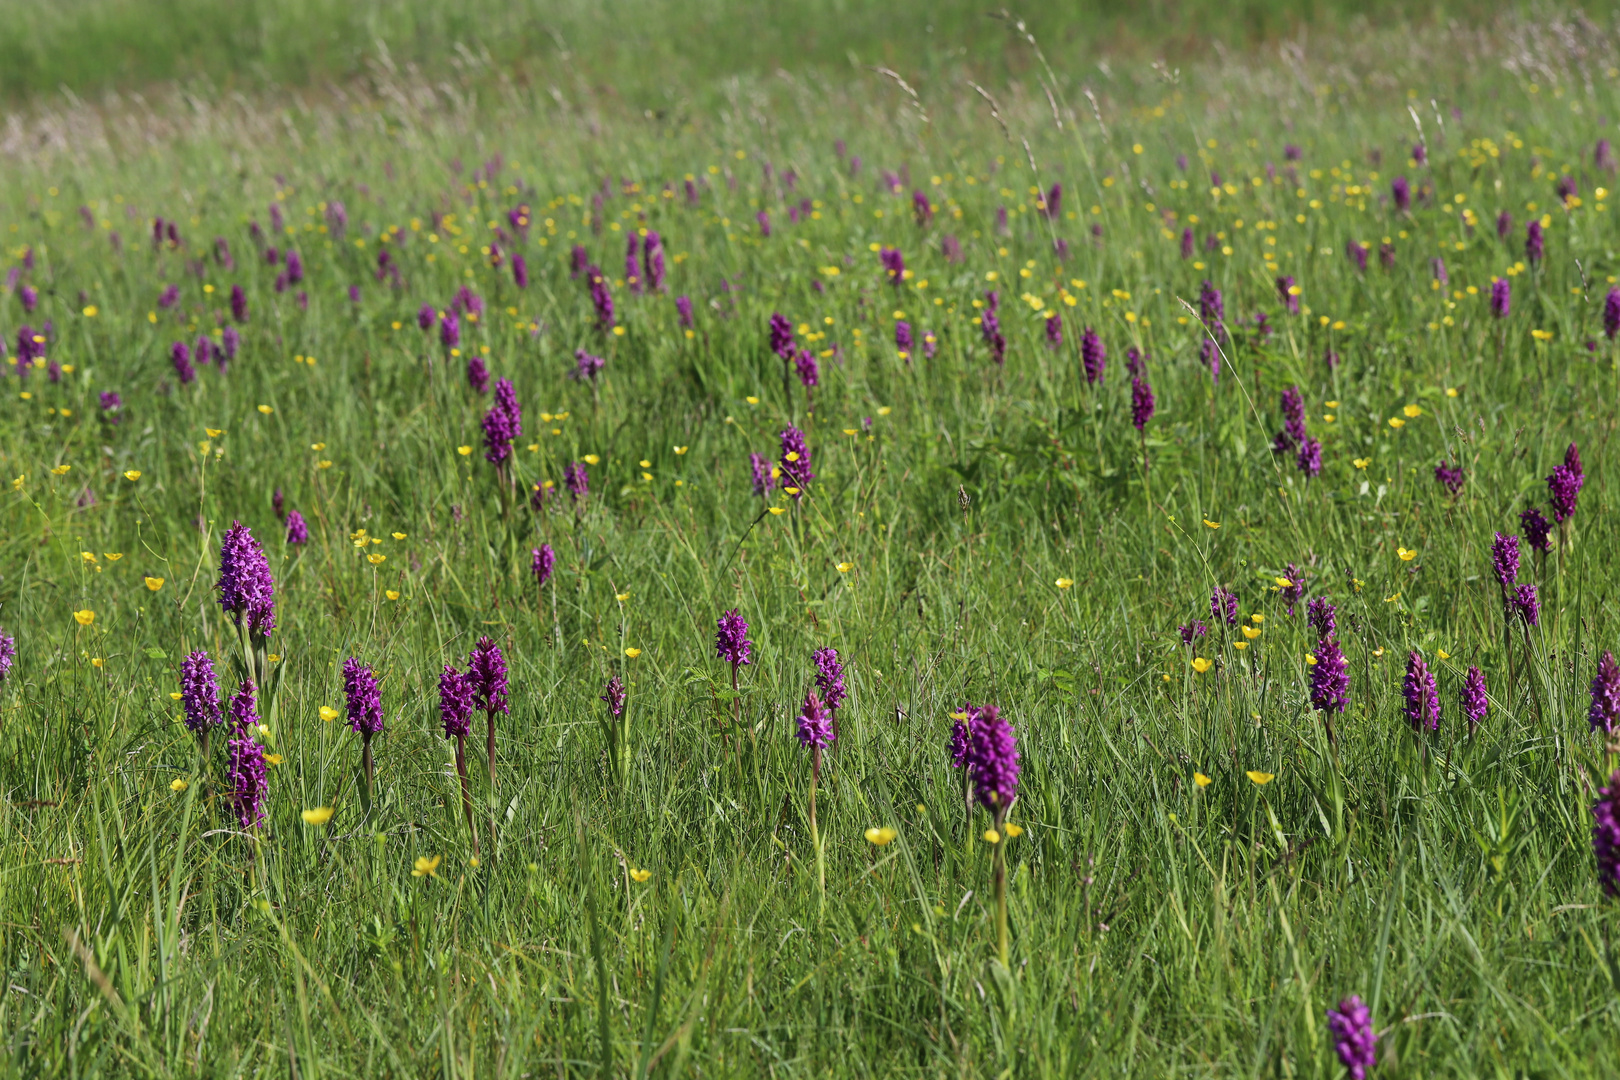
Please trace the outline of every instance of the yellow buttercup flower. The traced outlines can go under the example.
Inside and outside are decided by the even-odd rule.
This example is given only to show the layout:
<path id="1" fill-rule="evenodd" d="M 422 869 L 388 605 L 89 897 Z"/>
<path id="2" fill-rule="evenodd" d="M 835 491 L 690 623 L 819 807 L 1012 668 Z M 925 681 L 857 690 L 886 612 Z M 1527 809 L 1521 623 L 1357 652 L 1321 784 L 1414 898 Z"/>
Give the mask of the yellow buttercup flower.
<path id="1" fill-rule="evenodd" d="M 205 432 L 210 439 L 217 438 L 224 433 L 224 429 L 205 428 Z"/>
<path id="2" fill-rule="evenodd" d="M 58 476 L 64 475 L 70 471 L 72 466 L 67 464 L 63 464 L 52 468 L 51 473 Z"/>
<path id="3" fill-rule="evenodd" d="M 583 459 L 588 465 L 597 465 L 600 461 L 599 455 L 593 454 L 586 454 Z"/>
<path id="4" fill-rule="evenodd" d="M 324 825 L 330 820 L 334 813 L 334 808 L 329 806 L 303 810 L 301 815 L 304 822 L 309 825 L 316 826 Z"/>
<path id="5" fill-rule="evenodd" d="M 1310 666 L 1315 666 L 1318 662 L 1317 657 L 1311 653 L 1307 653 L 1305 656 L 1306 663 Z"/>
<path id="6" fill-rule="evenodd" d="M 1221 527 L 1221 523 L 1205 518 L 1203 520 L 1203 524 L 1212 529 L 1218 529 Z"/>
<path id="7" fill-rule="evenodd" d="M 629 591 L 624 593 L 616 593 L 615 596 L 616 602 L 623 603 L 630 599 L 630 595 Z"/>
<path id="8" fill-rule="evenodd" d="M 1249 647 L 1249 641 L 1238 641 L 1233 643 L 1233 648 L 1234 648 L 1240 651 L 1245 650 Z"/>
<path id="9" fill-rule="evenodd" d="M 1249 640 L 1253 640 L 1261 636 L 1262 630 L 1257 627 L 1243 626 L 1242 631 L 1245 638 Z"/>
<path id="10" fill-rule="evenodd" d="M 840 573 L 847 573 L 853 569 L 854 564 L 849 562 L 841 562 L 837 564 L 837 568 Z"/>
<path id="11" fill-rule="evenodd" d="M 689 446 L 674 446 L 673 449 L 676 455 L 683 455 L 687 453 L 689 449 Z"/>
<path id="12" fill-rule="evenodd" d="M 1208 786 L 1212 783 L 1212 779 L 1208 776 L 1199 772 L 1195 772 L 1193 778 L 1196 785 L 1200 788 L 1204 788 Z"/>
<path id="13" fill-rule="evenodd" d="M 769 507 L 768 509 L 771 514 L 775 515 L 779 515 L 786 512 L 786 509 L 781 507 Z"/>
<path id="14" fill-rule="evenodd" d="M 437 855 L 430 857 L 424 856 L 418 857 L 415 861 L 412 873 L 412 877 L 436 877 L 436 870 L 442 860 L 442 856 Z"/>
<path id="15" fill-rule="evenodd" d="M 1404 415 L 1409 418 L 1416 418 L 1422 415 L 1423 410 L 1417 404 L 1408 404 L 1403 409 Z"/>
<path id="16" fill-rule="evenodd" d="M 259 405 L 256 409 L 262 414 L 269 415 L 274 411 L 272 406 L 263 404 Z"/>
<path id="17" fill-rule="evenodd" d="M 171 790 L 177 793 L 184 792 L 189 786 L 188 781 L 176 777 L 169 786 Z"/>
<path id="18" fill-rule="evenodd" d="M 1254 624 L 1258 625 L 1263 623 L 1265 619 L 1265 615 L 1262 613 L 1254 613 L 1249 617 Z"/>
<path id="19" fill-rule="evenodd" d="M 1195 657 L 1190 664 L 1197 673 L 1202 674 L 1206 672 L 1213 666 L 1213 662 L 1207 658 L 1199 657 Z"/>
<path id="20" fill-rule="evenodd" d="M 462 456 L 467 456 L 471 454 L 473 449 L 471 446 L 465 445 L 457 446 L 457 453 Z"/>
<path id="21" fill-rule="evenodd" d="M 338 709 L 328 706 L 321 706 L 319 709 L 319 715 L 321 720 L 329 722 L 338 718 L 340 714 Z"/>
<path id="22" fill-rule="evenodd" d="M 864 834 L 866 840 L 877 847 L 885 846 L 894 840 L 898 834 L 894 828 L 885 826 L 868 828 Z"/>
<path id="23" fill-rule="evenodd" d="M 1065 577 L 1059 577 L 1055 583 L 1059 589 L 1066 590 L 1072 587 L 1074 583 L 1073 579 Z"/>
<path id="24" fill-rule="evenodd" d="M 1402 546 L 1397 548 L 1397 555 L 1403 561 L 1410 561 L 1416 556 L 1418 552 L 1412 549 L 1407 549 Z"/>
<path id="25" fill-rule="evenodd" d="M 1283 576 L 1278 576 L 1274 579 L 1278 587 L 1283 588 L 1293 587 L 1294 582 L 1290 579 Z"/>
<path id="26" fill-rule="evenodd" d="M 285 759 L 281 754 L 268 754 L 263 758 L 269 765 L 278 765 L 283 763 Z"/>
<path id="27" fill-rule="evenodd" d="M 637 883 L 645 883 L 651 878 L 652 872 L 647 869 L 632 868 L 629 872 L 631 879 Z"/>
<path id="28" fill-rule="evenodd" d="M 1446 660 L 1452 657 L 1443 649 L 1437 649 L 1437 655 L 1440 660 Z"/>
<path id="29" fill-rule="evenodd" d="M 1371 463 L 1371 458 L 1355 458 L 1352 463 L 1357 470 L 1365 470 Z"/>
<path id="30" fill-rule="evenodd" d="M 142 474 L 141 470 L 132 469 L 124 472 L 124 476 L 128 481 L 133 482 L 137 481 L 141 478 Z"/>
<path id="31" fill-rule="evenodd" d="M 403 532 L 398 532 L 396 531 L 391 534 L 396 541 L 402 541 L 407 538 L 407 534 Z"/>
<path id="32" fill-rule="evenodd" d="M 1246 772 L 1246 776 L 1257 786 L 1262 786 L 1270 782 L 1275 778 L 1275 774 L 1259 771 L 1251 770 Z"/>
<path id="33" fill-rule="evenodd" d="M 643 651 L 638 648 L 630 647 L 625 649 L 625 655 L 629 658 L 633 659 L 639 657 Z"/>
<path id="34" fill-rule="evenodd" d="M 111 562 L 115 562 L 119 560 L 123 557 L 123 553 L 120 552 L 110 553 L 103 552 L 103 556 Z"/>
<path id="35" fill-rule="evenodd" d="M 1405 423 L 1405 420 L 1399 417 L 1392 417 L 1387 421 L 1391 427 L 1397 429 L 1404 427 Z"/>
<path id="36" fill-rule="evenodd" d="M 385 590 L 384 596 L 390 601 L 397 601 L 400 597 L 401 594 L 396 590 Z"/>
<path id="37" fill-rule="evenodd" d="M 1005 835 L 1009 838 L 1015 838 L 1021 835 L 1024 830 L 1019 825 L 1012 823 L 1006 823 L 1004 826 Z"/>
<path id="38" fill-rule="evenodd" d="M 82 626 L 88 627 L 94 622 L 96 613 L 92 610 L 88 609 L 82 609 L 73 613 L 76 621 Z"/>
<path id="39" fill-rule="evenodd" d="M 371 565 L 376 566 L 381 564 L 386 560 L 387 556 L 380 553 L 372 553 L 367 556 L 367 560 Z"/>
<path id="40" fill-rule="evenodd" d="M 994 828 L 986 830 L 983 834 L 984 841 L 991 844 L 996 844 L 1000 842 L 1001 838 L 1000 834 Z"/>
<path id="41" fill-rule="evenodd" d="M 149 591 L 155 592 L 160 590 L 165 582 L 165 578 L 148 576 L 143 579 L 145 585 Z"/>

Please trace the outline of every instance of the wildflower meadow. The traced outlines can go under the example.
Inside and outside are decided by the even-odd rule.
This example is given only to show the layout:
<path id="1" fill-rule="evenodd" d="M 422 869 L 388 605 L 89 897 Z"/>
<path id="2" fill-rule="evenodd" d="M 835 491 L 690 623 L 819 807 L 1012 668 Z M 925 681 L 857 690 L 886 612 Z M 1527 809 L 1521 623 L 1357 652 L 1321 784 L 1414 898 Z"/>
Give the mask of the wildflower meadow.
<path id="1" fill-rule="evenodd" d="M 899 6 L 892 40 L 866 6 L 703 7 L 714 41 L 651 13 L 640 64 L 591 12 L 562 4 L 555 22 L 447 15 L 418 0 L 308 30 L 291 5 L 266 5 L 258 29 L 202 7 L 161 65 L 125 9 L 87 3 L 79 58 L 52 59 L 68 29 L 43 10 L 16 24 L 0 192 L 0 788 L 0 1029 L 5 1073 L 23 1076 L 918 1076 L 1613 1077 L 1620 1073 L 1620 536 L 1607 482 L 1620 459 L 1620 25 L 1606 9 L 1470 10 L 1413 23 L 1380 5 L 1301 17 L 1232 7 L 1190 38 L 1154 19 Z M 784 49 L 768 63 L 727 59 L 747 44 L 737 16 Z"/>

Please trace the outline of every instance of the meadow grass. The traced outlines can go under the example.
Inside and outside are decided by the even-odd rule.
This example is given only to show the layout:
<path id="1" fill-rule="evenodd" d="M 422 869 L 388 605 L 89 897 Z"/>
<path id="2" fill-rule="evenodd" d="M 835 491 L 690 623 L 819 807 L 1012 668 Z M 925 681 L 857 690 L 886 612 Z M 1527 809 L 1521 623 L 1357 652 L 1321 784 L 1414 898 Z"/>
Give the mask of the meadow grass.
<path id="1" fill-rule="evenodd" d="M 1607 170 L 1592 155 L 1620 106 L 1613 34 L 1553 16 L 1359 41 L 1085 75 L 1046 68 L 1026 40 L 1022 79 L 969 89 L 965 67 L 924 80 L 810 71 L 718 84 L 719 106 L 650 116 L 577 86 L 556 93 L 475 56 L 445 81 L 390 70 L 317 93 L 34 106 L 14 119 L 3 198 L 9 258 L 41 307 L 4 295 L 8 342 L 23 323 L 47 338 L 45 362 L 0 394 L 0 621 L 18 655 L 0 690 L 0 1026 L 9 1071 L 29 1075 L 647 1075 L 1340 1076 L 1324 1010 L 1355 993 L 1371 1007 L 1382 1076 L 1613 1076 L 1620 956 L 1590 844 L 1594 783 L 1614 762 L 1585 718 L 1597 656 L 1614 646 L 1616 353 L 1601 318 L 1617 270 Z M 277 585 L 266 819 L 244 829 L 229 803 L 222 733 L 205 756 L 177 716 L 180 657 L 207 649 L 231 692 L 238 637 L 214 593 L 221 533 L 239 520 L 264 542 Z M 471 744 L 476 863 L 436 705 L 438 675 L 486 634 L 504 649 L 513 685 L 492 786 Z M 1489 556 L 1576 441 L 1587 483 L 1555 553 L 1523 560 L 1544 604 L 1535 629 L 1506 621 Z M 1015 726 L 1024 761 L 1011 834 L 993 849 L 946 750 L 963 702 L 996 703 Z M 796 718 L 823 645 L 845 658 L 851 695 L 816 791 L 827 887 L 819 891 Z M 1334 602 L 1352 686 L 1332 744 L 1308 697 L 1308 597 Z M 506 496 L 484 457 L 469 355 L 513 382 L 524 413 Z M 339 672 L 351 655 L 377 668 L 386 718 L 369 807 Z M 752 493 L 749 453 L 774 459 L 788 424 L 806 432 L 816 475 L 800 498 Z M 232 284 L 249 303 L 238 358 L 179 385 L 170 349 L 229 326 Z M 1298 385 L 1324 465 L 1313 479 L 1272 449 L 1282 392 Z M 625 236 L 645 227 L 664 237 L 670 289 L 636 297 L 623 279 Z M 451 356 L 414 321 L 466 285 L 487 304 Z M 1399 712 L 1410 649 L 1438 673 L 1440 729 L 1416 734 Z M 307 275 L 281 292 L 252 235 L 276 202 Z M 767 346 L 770 314 L 781 311 L 821 365 L 812 400 Z M 602 332 L 568 253 L 578 243 L 607 274 L 622 334 Z M 737 685 L 713 649 L 717 617 L 740 610 L 755 646 Z M 614 768 L 599 694 L 614 674 L 628 686 L 629 754 Z M 1142 349 L 1158 410 L 1141 437 L 1132 425 L 1126 349 Z M 1181 644 L 1218 586 L 1237 592 L 1243 624 Z M 526 204 L 526 289 L 486 248 Z M 1203 281 L 1225 294 L 1220 378 L 1202 360 Z M 1484 669 L 1492 710 L 1471 738 L 1456 708 L 1464 670 Z M 1011 963 L 997 964 L 991 850 L 1007 859 Z M 1006 365 L 993 364 L 976 320 L 997 291 Z M 1107 346 L 1105 377 L 1087 384 L 1079 344 L 1089 325 Z M 899 320 L 937 337 L 937 355 L 897 355 Z M 288 545 L 271 496 L 310 521 L 309 544 Z M 555 577 L 539 589 L 528 568 L 541 542 L 557 551 Z M 1494 319 L 1486 301 L 1496 277 L 1512 281 L 1512 314 Z M 576 348 L 607 359 L 595 381 L 570 380 Z M 1546 220 L 1545 259 L 1524 255 L 1527 220 Z M 886 281 L 878 248 L 899 248 L 910 276 Z M 571 500 L 562 476 L 587 461 L 591 493 Z M 1464 469 L 1455 495 L 1435 481 L 1442 460 Z M 157 216 L 176 223 L 180 244 L 150 242 Z M 1409 213 L 1390 203 L 1394 176 L 1417 192 Z M 1295 277 L 1302 311 L 1285 313 L 1280 275 Z M 1035 198 L 1057 181 L 1064 196 L 1050 219 Z M 1345 254 L 1348 240 L 1372 245 L 1364 273 Z M 1283 575 L 1306 588 L 1289 614 Z"/>

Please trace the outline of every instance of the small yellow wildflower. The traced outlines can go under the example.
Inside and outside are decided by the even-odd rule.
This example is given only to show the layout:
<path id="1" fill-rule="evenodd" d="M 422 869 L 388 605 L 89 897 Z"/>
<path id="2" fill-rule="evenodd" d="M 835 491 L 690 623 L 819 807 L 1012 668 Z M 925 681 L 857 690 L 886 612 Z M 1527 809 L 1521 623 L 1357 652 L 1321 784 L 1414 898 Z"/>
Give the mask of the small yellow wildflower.
<path id="1" fill-rule="evenodd" d="M 994 828 L 986 830 L 983 834 L 984 841 L 991 844 L 996 844 L 1000 842 L 1001 836 Z"/>
<path id="2" fill-rule="evenodd" d="M 1212 779 L 1208 776 L 1199 772 L 1195 772 L 1193 778 L 1196 785 L 1200 788 L 1204 788 L 1208 786 L 1212 783 Z"/>
<path id="3" fill-rule="evenodd" d="M 1259 771 L 1251 770 L 1246 772 L 1246 776 L 1257 786 L 1263 786 L 1271 781 L 1275 778 L 1275 774 Z"/>
<path id="4" fill-rule="evenodd" d="M 457 453 L 462 456 L 467 456 L 471 454 L 473 450 L 473 447 L 467 445 L 457 446 Z"/>
<path id="5" fill-rule="evenodd" d="M 149 591 L 155 592 L 160 590 L 165 582 L 165 578 L 148 576 L 143 579 L 145 585 Z"/>
<path id="6" fill-rule="evenodd" d="M 321 706 L 319 709 L 319 715 L 321 720 L 328 722 L 332 721 L 338 718 L 340 714 L 339 710 L 329 706 Z"/>
<path id="7" fill-rule="evenodd" d="M 649 869 L 632 868 L 629 872 L 631 879 L 637 883 L 645 883 L 651 878 L 652 873 Z"/>
<path id="8" fill-rule="evenodd" d="M 132 469 L 124 472 L 124 476 L 128 481 L 133 482 L 138 481 L 141 477 L 143 473 L 139 470 Z"/>
<path id="9" fill-rule="evenodd" d="M 639 657 L 643 651 L 638 648 L 630 647 L 625 649 L 625 655 L 629 658 L 633 659 Z"/>
<path id="10" fill-rule="evenodd" d="M 184 792 L 189 786 L 187 781 L 180 778 L 175 778 L 169 786 L 171 790 L 177 793 Z"/>
<path id="11" fill-rule="evenodd" d="M 1262 630 L 1257 627 L 1243 626 L 1242 631 L 1245 638 L 1249 640 L 1253 640 L 1261 636 Z"/>
<path id="12" fill-rule="evenodd" d="M 1004 826 L 1005 835 L 1009 838 L 1016 838 L 1022 834 L 1023 830 L 1021 826 L 1013 823 L 1006 823 Z"/>
<path id="13" fill-rule="evenodd" d="M 90 609 L 82 609 L 73 613 L 76 621 L 82 626 L 88 627 L 94 622 L 96 613 Z"/>
<path id="14" fill-rule="evenodd" d="M 274 411 L 272 406 L 264 404 L 257 406 L 257 410 L 264 415 L 270 415 Z"/>
<path id="15" fill-rule="evenodd" d="M 1398 557 L 1403 561 L 1411 561 L 1419 553 L 1415 550 L 1398 547 L 1397 552 Z"/>
<path id="16" fill-rule="evenodd" d="M 1072 587 L 1074 583 L 1073 579 L 1065 577 L 1059 577 L 1055 583 L 1058 588 L 1062 590 L 1066 590 Z"/>
<path id="17" fill-rule="evenodd" d="M 437 855 L 430 857 L 424 856 L 418 857 L 415 861 L 412 873 L 412 877 L 436 877 L 436 870 L 442 860 L 442 856 Z"/>
<path id="18" fill-rule="evenodd" d="M 334 813 L 334 808 L 328 806 L 303 810 L 301 815 L 304 822 L 309 825 L 316 826 L 324 825 L 330 820 Z"/>
<path id="19" fill-rule="evenodd" d="M 1199 657 L 1195 657 L 1190 664 L 1197 673 L 1202 674 L 1206 672 L 1213 666 L 1213 662 L 1207 658 Z"/>
<path id="20" fill-rule="evenodd" d="M 864 834 L 866 840 L 876 846 L 885 846 L 894 840 L 898 834 L 894 828 L 885 826 L 868 828 Z"/>

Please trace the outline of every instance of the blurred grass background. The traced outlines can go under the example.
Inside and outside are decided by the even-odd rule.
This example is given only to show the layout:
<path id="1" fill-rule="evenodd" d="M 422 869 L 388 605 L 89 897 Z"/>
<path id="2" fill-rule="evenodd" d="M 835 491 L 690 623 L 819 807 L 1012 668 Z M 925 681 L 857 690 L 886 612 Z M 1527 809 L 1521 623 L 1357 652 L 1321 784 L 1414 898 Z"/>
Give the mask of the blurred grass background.
<path id="1" fill-rule="evenodd" d="M 1029 60 L 1026 49 L 1009 49 L 1009 30 L 992 17 L 1002 6 L 977 0 L 899 3 L 870 0 L 693 0 L 678 4 L 623 0 L 267 0 L 6 0 L 0 3 L 0 94 L 13 103 L 64 89 L 78 95 L 176 80 L 204 80 L 223 91 L 353 78 L 384 52 L 397 64 L 414 63 L 430 73 L 453 68 L 459 55 L 476 55 L 519 77 L 541 79 L 564 66 L 640 105 L 653 105 L 668 94 L 698 92 L 728 76 L 880 64 L 917 76 L 965 65 L 990 77 L 1016 74 Z M 1174 61 L 1218 48 L 1249 47 L 1303 32 L 1330 37 L 1368 28 L 1419 27 L 1529 13 L 1533 6 L 1461 0 L 1416 5 L 1390 0 L 1143 0 L 1012 6 L 1060 69 L 1114 54 L 1152 53 Z M 1586 6 L 1595 20 L 1612 16 L 1613 2 Z"/>

